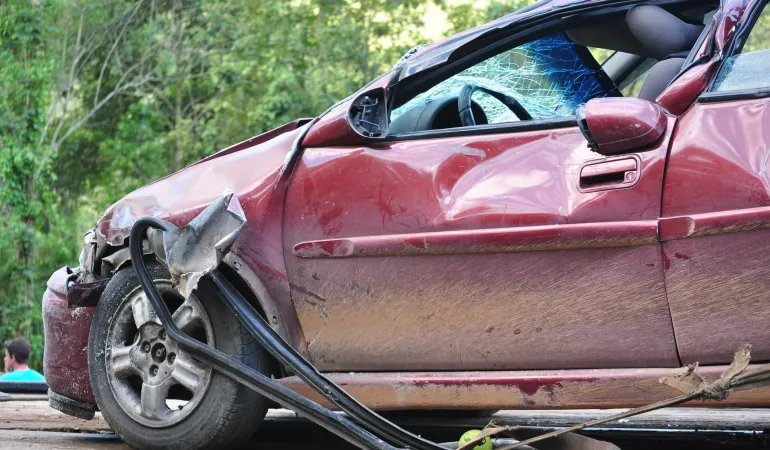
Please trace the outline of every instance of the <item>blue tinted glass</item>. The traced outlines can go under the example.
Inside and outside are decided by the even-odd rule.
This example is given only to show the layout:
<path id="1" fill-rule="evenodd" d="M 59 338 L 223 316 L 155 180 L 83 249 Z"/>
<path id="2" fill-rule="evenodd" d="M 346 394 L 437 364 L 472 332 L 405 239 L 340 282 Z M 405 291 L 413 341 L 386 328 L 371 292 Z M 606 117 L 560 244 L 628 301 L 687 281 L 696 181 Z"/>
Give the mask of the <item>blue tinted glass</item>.
<path id="1" fill-rule="evenodd" d="M 448 79 L 393 111 L 391 118 L 395 118 L 412 108 L 433 100 L 449 96 L 457 96 L 465 85 L 477 85 L 512 96 L 524 106 L 535 120 L 571 116 L 578 106 L 593 98 L 618 95 L 617 90 L 598 65 L 585 62 L 593 60 L 587 49 L 570 41 L 564 33 L 557 33 L 494 56 Z M 503 105 L 491 97 L 481 94 L 474 98 L 484 110 L 490 123 L 499 123 L 517 121 L 517 117 Z"/>

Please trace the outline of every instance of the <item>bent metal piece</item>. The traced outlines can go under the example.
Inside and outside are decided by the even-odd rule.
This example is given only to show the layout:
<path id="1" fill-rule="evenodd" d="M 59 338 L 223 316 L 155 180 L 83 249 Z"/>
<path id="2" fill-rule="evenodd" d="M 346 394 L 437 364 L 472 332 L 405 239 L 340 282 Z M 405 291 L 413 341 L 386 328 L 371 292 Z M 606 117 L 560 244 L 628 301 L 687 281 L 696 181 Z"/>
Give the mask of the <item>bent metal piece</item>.
<path id="1" fill-rule="evenodd" d="M 149 227 L 166 231 L 175 229 L 175 225 L 153 218 L 143 218 L 136 221 L 131 230 L 129 245 L 134 268 L 142 288 L 153 306 L 161 323 L 164 327 L 168 336 L 175 341 L 183 348 L 226 376 L 254 390 L 264 396 L 302 415 L 325 428 L 350 443 L 365 450 L 396 450 L 396 449 L 347 419 L 297 394 L 266 376 L 221 352 L 202 343 L 186 335 L 174 324 L 171 314 L 159 294 L 147 272 L 140 245 Z"/>

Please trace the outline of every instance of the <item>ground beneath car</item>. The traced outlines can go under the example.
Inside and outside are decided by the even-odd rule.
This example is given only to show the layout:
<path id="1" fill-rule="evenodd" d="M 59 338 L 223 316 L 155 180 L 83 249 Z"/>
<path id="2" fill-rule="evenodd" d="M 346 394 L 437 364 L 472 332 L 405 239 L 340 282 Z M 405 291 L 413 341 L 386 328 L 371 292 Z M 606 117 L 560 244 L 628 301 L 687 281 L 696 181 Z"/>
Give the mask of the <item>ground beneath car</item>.
<path id="1" fill-rule="evenodd" d="M 705 413 L 701 408 L 678 408 L 650 413 L 604 428 L 587 432 L 590 437 L 613 442 L 624 450 L 653 448 L 662 449 L 698 448 L 703 449 L 745 449 L 770 448 L 770 436 L 762 431 L 770 422 L 770 410 L 732 409 Z M 100 414 L 90 421 L 73 418 L 50 408 L 44 396 L 13 396 L 5 401 L 0 401 L 0 448 L 51 449 L 109 449 L 122 450 L 130 448 L 114 435 Z M 463 417 L 456 414 L 419 417 L 415 414 L 396 414 L 391 417 L 400 424 L 437 441 L 456 440 L 463 431 L 475 427 L 480 427 L 492 420 L 499 424 L 515 424 L 531 426 L 560 427 L 578 420 L 588 420 L 613 412 L 609 411 L 586 410 L 582 411 L 503 411 L 491 416 Z M 322 450 L 343 450 L 354 449 L 329 433 L 285 410 L 271 410 L 265 423 L 249 447 L 267 450 L 293 450 L 306 449 L 311 442 L 312 448 Z M 741 423 L 740 430 L 725 430 L 729 424 Z"/>

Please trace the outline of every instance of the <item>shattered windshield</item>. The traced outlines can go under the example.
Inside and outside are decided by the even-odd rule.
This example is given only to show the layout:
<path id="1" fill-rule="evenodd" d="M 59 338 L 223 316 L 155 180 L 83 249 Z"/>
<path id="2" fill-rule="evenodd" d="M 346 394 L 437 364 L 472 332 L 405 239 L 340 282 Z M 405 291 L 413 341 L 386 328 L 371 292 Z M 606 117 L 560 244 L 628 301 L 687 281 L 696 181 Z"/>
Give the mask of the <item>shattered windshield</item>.
<path id="1" fill-rule="evenodd" d="M 572 116 L 577 107 L 593 98 L 620 95 L 616 87 L 591 55 L 586 47 L 574 43 L 563 33 L 557 33 L 520 46 L 492 57 L 442 82 L 391 112 L 391 120 L 414 108 L 436 99 L 459 95 L 465 85 L 476 85 L 516 98 L 535 120 Z M 484 111 L 489 123 L 501 123 L 519 120 L 505 105 L 488 95 L 481 92 L 474 95 L 474 99 Z"/>

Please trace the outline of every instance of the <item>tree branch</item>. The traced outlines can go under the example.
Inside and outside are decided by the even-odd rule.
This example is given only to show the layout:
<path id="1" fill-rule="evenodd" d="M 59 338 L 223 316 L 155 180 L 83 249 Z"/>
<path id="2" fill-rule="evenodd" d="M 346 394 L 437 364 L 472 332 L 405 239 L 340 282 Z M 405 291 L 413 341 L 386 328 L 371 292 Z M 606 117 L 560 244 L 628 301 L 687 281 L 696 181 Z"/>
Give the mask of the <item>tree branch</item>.
<path id="1" fill-rule="evenodd" d="M 97 104 L 101 88 L 103 77 L 108 63 L 112 57 L 113 53 L 122 39 L 129 25 L 139 9 L 144 0 L 138 0 L 131 9 L 129 9 L 128 17 L 124 22 L 117 37 L 115 39 L 108 53 L 104 59 L 99 76 L 94 97 L 94 105 Z"/>

